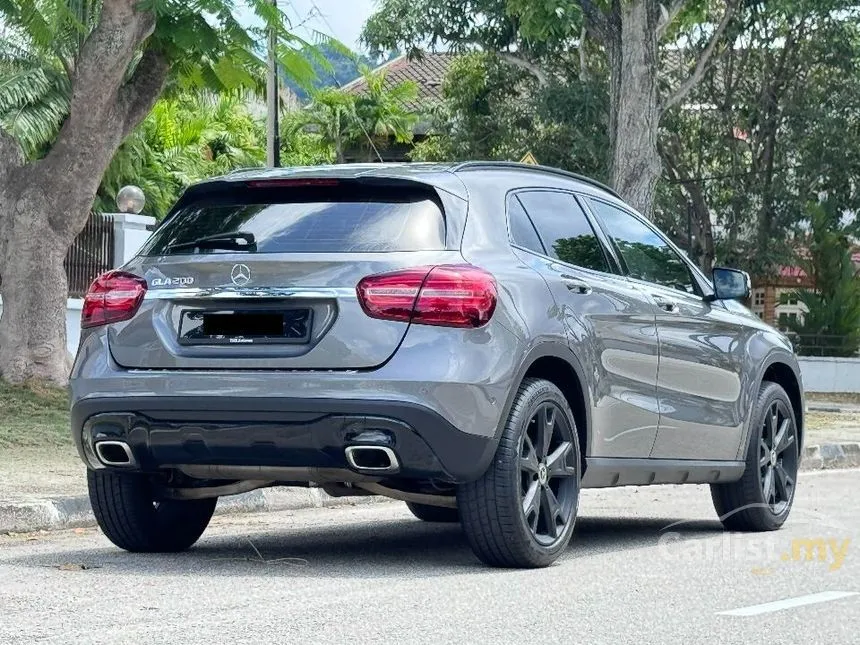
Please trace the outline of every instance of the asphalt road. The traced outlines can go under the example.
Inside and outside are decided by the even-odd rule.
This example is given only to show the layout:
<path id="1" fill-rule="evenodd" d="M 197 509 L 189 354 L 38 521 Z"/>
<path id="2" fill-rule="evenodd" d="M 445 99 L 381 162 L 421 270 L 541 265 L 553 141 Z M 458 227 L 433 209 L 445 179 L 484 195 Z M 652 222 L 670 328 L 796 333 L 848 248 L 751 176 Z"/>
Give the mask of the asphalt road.
<path id="1" fill-rule="evenodd" d="M 401 503 L 383 503 L 341 508 L 217 518 L 197 547 L 183 555 L 136 556 L 116 550 L 95 530 L 0 538 L 0 643 L 206 643 L 498 643 L 519 642 L 554 643 L 860 643 L 860 593 L 860 579 L 860 506 L 856 504 L 860 470 L 802 474 L 793 516 L 782 531 L 765 534 L 725 534 L 715 519 L 707 488 L 698 486 L 584 491 L 575 539 L 565 556 L 553 567 L 533 572 L 485 569 L 474 559 L 457 525 L 429 525 L 414 519 Z M 808 562 L 804 539 L 823 538 L 821 551 L 814 545 Z"/>

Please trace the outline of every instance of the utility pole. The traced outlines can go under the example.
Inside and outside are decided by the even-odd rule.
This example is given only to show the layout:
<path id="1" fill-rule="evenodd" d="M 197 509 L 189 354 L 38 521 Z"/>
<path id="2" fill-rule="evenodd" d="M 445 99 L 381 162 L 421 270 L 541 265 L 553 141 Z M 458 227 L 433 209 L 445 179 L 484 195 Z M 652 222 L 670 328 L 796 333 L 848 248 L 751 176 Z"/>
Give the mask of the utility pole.
<path id="1" fill-rule="evenodd" d="M 279 105 L 279 91 L 277 53 L 278 34 L 274 28 L 270 28 L 268 38 L 267 104 L 267 166 L 272 167 L 280 167 L 279 117 L 278 113 Z M 271 0 L 272 6 L 277 7 L 277 0 Z"/>

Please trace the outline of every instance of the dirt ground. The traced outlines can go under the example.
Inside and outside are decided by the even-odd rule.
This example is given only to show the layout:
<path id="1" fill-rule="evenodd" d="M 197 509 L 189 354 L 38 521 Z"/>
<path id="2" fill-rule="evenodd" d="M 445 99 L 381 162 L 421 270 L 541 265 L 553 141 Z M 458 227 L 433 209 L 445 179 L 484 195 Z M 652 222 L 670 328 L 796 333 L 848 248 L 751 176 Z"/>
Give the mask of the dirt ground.
<path id="1" fill-rule="evenodd" d="M 45 449 L 25 448 L 3 448 L 0 452 L 0 500 L 5 499 L 23 500 L 27 498 L 38 498 L 86 494 L 86 471 L 74 447 L 68 446 L 64 448 L 53 447 Z"/>

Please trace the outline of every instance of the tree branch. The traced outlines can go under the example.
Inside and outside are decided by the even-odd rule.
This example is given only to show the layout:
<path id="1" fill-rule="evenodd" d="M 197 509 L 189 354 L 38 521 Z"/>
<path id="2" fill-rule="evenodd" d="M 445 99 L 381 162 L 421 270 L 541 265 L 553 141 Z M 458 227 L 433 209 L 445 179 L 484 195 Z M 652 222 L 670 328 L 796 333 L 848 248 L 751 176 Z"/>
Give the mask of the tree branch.
<path id="1" fill-rule="evenodd" d="M 129 67 L 141 45 L 155 29 L 155 15 L 151 12 L 137 10 L 138 0 L 104 0 L 99 22 L 82 45 L 71 83 L 72 93 L 69 113 L 51 149 L 43 159 L 32 163 L 30 171 L 41 182 L 50 183 L 52 194 L 63 195 L 67 209 L 49 214 L 52 229 L 58 234 L 72 239 L 82 226 L 105 169 L 122 140 L 125 125 L 126 109 L 120 98 Z"/>
<path id="2" fill-rule="evenodd" d="M 664 4 L 660 7 L 666 11 L 658 24 L 657 31 L 657 37 L 659 41 L 664 36 L 667 29 L 678 15 L 688 0 L 673 0 L 667 9 Z"/>
<path id="3" fill-rule="evenodd" d="M 93 84 L 103 85 L 114 83 L 118 86 L 122 81 L 135 50 L 144 39 L 155 29 L 155 14 L 139 12 L 135 8 L 136 0 L 105 0 L 98 24 L 86 39 L 81 49 L 73 75 L 70 79 L 73 91 L 72 101 L 73 105 L 79 94 L 79 89 L 88 92 Z M 93 103 L 90 96 L 80 98 L 83 103 Z M 109 91 L 114 88 L 108 87 L 103 88 Z"/>
<path id="4" fill-rule="evenodd" d="M 119 100 L 125 115 L 123 131 L 123 140 L 146 117 L 163 91 L 170 69 L 168 61 L 161 52 L 148 48 L 144 53 L 128 83 L 120 89 Z"/>
<path id="5" fill-rule="evenodd" d="M 584 23 L 581 29 L 579 45 L 578 51 L 579 55 L 579 81 L 585 83 L 589 78 L 589 73 L 587 65 L 586 46 L 586 41 L 588 32 L 587 27 Z"/>
<path id="6" fill-rule="evenodd" d="M 595 38 L 603 44 L 607 45 L 609 30 L 609 22 L 607 16 L 604 11 L 591 0 L 578 0 L 579 4 L 588 24 L 589 30 Z"/>
<path id="7" fill-rule="evenodd" d="M 541 88 L 546 87 L 549 83 L 549 78 L 539 65 L 530 62 L 513 54 L 504 52 L 498 52 L 500 59 L 508 63 L 526 71 L 536 78 Z"/>
<path id="8" fill-rule="evenodd" d="M 721 40 L 724 33 L 736 10 L 736 4 L 732 1 L 728 1 L 722 18 L 716 28 L 707 46 L 701 54 L 691 75 L 679 85 L 675 92 L 668 97 L 661 108 L 663 112 L 680 103 L 700 81 L 709 67 L 714 53 Z"/>

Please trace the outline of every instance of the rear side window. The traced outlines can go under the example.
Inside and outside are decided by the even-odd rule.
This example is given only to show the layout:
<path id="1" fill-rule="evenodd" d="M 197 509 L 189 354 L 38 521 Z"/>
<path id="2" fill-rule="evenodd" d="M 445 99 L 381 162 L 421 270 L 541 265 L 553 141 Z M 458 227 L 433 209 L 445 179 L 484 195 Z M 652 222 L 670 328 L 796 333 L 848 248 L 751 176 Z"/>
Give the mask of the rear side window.
<path id="1" fill-rule="evenodd" d="M 517 194 L 530 217 L 548 253 L 554 258 L 573 265 L 604 272 L 609 272 L 609 267 L 600 242 L 582 209 L 571 194 L 551 191 L 531 191 Z"/>
<path id="2" fill-rule="evenodd" d="M 155 232 L 142 253 L 147 256 L 226 252 L 217 246 L 189 247 L 189 244 L 206 237 L 236 234 L 251 234 L 255 246 L 249 252 L 262 253 L 346 253 L 441 250 L 445 248 L 445 221 L 441 205 L 425 191 L 337 189 L 323 190 L 250 190 L 184 206 Z"/>
<path id="3" fill-rule="evenodd" d="M 518 246 L 540 254 L 545 254 L 546 252 L 534 227 L 523 207 L 516 196 L 511 196 L 508 201 L 508 209 L 509 229 L 511 242 Z"/>

